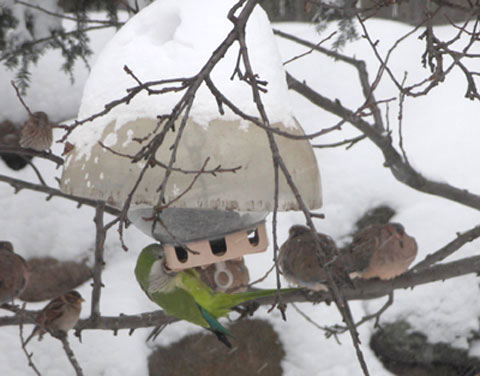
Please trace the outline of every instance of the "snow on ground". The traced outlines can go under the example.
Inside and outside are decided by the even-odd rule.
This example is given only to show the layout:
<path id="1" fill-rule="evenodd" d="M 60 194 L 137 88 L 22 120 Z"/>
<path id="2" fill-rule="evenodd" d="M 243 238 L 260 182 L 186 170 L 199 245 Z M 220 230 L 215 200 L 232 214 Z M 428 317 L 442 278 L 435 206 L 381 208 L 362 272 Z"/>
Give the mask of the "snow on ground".
<path id="1" fill-rule="evenodd" d="M 390 204 L 398 213 L 394 219 L 404 224 L 408 233 L 416 237 L 419 245 L 418 261 L 455 237 L 455 233 L 476 226 L 478 215 L 476 211 L 414 191 L 397 182 L 384 167 L 381 153 L 366 140 L 347 151 L 340 149 L 315 149 L 323 181 L 325 220 L 315 220 L 318 230 L 329 234 L 341 244 L 347 242 L 355 221 L 367 209 L 382 203 Z M 461 100 L 465 87 L 465 81 L 455 73 L 443 86 L 434 90 L 428 98 L 405 102 L 404 122 L 405 146 L 410 159 L 423 173 L 476 192 L 480 192 L 480 179 L 472 173 L 479 170 L 478 143 L 480 132 L 474 123 L 478 117 L 478 103 Z M 61 259 L 80 259 L 91 256 L 95 238 L 92 207 L 77 209 L 75 204 L 59 198 L 46 202 L 44 194 L 23 190 L 16 196 L 8 184 L 0 184 L 0 205 L 2 212 L 0 238 L 12 241 L 19 253 L 26 257 L 53 255 Z M 414 328 L 425 331 L 431 341 L 444 341 L 466 348 L 469 331 L 477 330 L 480 307 L 477 277 L 468 276 L 444 282 L 420 286 L 411 291 L 396 291 L 394 305 L 382 317 L 386 321 L 400 317 L 406 319 Z M 256 316 L 268 319 L 275 326 L 286 349 L 286 357 L 282 365 L 286 375 L 357 375 L 360 371 L 348 334 L 340 336 L 342 346 L 325 336 L 289 307 L 287 311 L 288 322 L 283 322 L 275 311 L 268 315 L 263 307 Z M 131 336 L 123 330 L 117 336 L 99 331 L 84 331 L 82 344 L 70 334 L 72 346 L 86 375 L 138 375 L 147 373 L 146 359 L 152 345 L 144 343 L 148 330 L 138 330 Z M 101 310 L 104 315 L 132 314 L 156 309 L 139 288 L 133 276 L 133 267 L 138 251 L 152 240 L 132 226 L 124 233 L 130 252 L 122 252 L 115 230 L 110 232 L 106 242 L 106 265 Z M 50 52 L 43 57 L 33 72 L 31 89 L 26 99 L 34 110 L 44 110 L 55 120 L 65 119 L 76 112 L 87 73 L 82 64 L 77 64 L 76 83 L 71 87 L 67 77 L 57 70 L 62 61 L 58 54 Z M 362 99 L 355 71 L 339 62 L 316 54 L 311 54 L 288 65 L 288 69 L 294 76 L 348 106 L 361 105 Z M 47 337 L 42 342 L 32 341 L 28 348 L 34 353 L 34 360 L 43 375 L 71 375 L 73 371 L 59 343 Z M 16 327 L 2 327 L 0 331 L 0 375 L 31 375 L 25 356 L 21 351 Z M 334 117 L 316 108 L 294 93 L 290 93 L 295 115 L 307 133 L 332 125 L 338 120 Z M 1 68 L 0 79 L 3 89 L 0 102 L 0 117 L 20 120 L 26 117 L 9 86 L 11 73 Z M 417 77 L 421 47 L 415 37 L 400 47 L 403 53 L 395 54 L 392 62 L 401 76 L 403 67 L 417 70 L 408 77 Z M 397 23 L 371 20 L 368 25 L 374 39 L 381 37 L 380 48 L 384 52 L 395 38 L 407 31 L 406 26 Z M 298 304 L 300 308 L 321 325 L 340 323 L 340 317 L 333 306 Z M 360 326 L 364 354 L 373 375 L 390 375 L 368 349 L 371 325 Z M 156 341 L 160 344 L 167 344 L 199 329 L 183 321 L 169 326 Z M 272 249 L 263 254 L 246 256 L 253 280 L 263 275 L 272 262 Z M 344 52 L 367 60 L 374 70 L 378 64 L 364 39 L 347 46 Z M 286 240 L 289 225 L 305 222 L 299 212 L 286 212 L 279 215 L 279 244 Z M 317 42 L 326 36 L 316 34 L 312 26 L 301 24 L 283 24 L 276 27 Z M 384 298 L 369 302 L 355 302 L 351 304 L 354 316 L 359 319 L 366 313 L 370 313 L 383 302 Z M 342 130 L 318 139 L 313 143 L 326 143 L 345 139 L 358 133 L 346 124 Z M 60 173 L 49 161 L 37 160 L 36 164 L 53 186 Z M 283 60 L 309 49 L 278 39 Z M 30 168 L 14 173 L 0 161 L 0 174 L 36 181 L 36 176 Z M 114 32 L 91 32 L 94 49 L 97 53 Z M 376 94 L 377 100 L 397 96 L 391 84 L 382 84 Z M 87 283 L 79 289 L 86 300 L 82 317 L 88 317 L 91 286 Z M 462 248 L 452 259 L 476 253 L 478 241 Z M 391 104 L 391 125 L 396 125 L 396 106 Z M 275 281 L 271 274 L 261 286 L 274 287 Z M 471 354 L 480 354 L 478 343 L 472 343 Z M 39 309 L 44 304 L 29 304 L 28 308 Z M 62 148 L 57 144 L 54 151 L 59 154 Z M 27 334 L 32 327 L 25 326 Z"/>

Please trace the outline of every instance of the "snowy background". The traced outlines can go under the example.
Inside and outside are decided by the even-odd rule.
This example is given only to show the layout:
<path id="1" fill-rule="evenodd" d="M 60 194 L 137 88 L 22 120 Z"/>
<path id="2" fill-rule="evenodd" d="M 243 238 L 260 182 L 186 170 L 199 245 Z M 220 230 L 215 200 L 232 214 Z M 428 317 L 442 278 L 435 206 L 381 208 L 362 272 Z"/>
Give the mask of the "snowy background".
<path id="1" fill-rule="evenodd" d="M 416 237 L 419 247 L 418 261 L 454 238 L 456 233 L 477 225 L 479 216 L 476 211 L 442 199 L 416 192 L 397 182 L 383 166 L 383 158 L 378 149 L 366 139 L 347 151 L 341 148 L 316 150 L 322 181 L 325 220 L 314 220 L 318 230 L 330 235 L 341 245 L 348 241 L 356 220 L 367 210 L 379 204 L 388 204 L 398 212 L 393 220 L 403 223 L 408 233 Z M 480 160 L 478 116 L 479 104 L 464 99 L 465 80 L 454 71 L 442 85 L 425 98 L 404 101 L 404 143 L 410 160 L 423 174 L 475 192 L 480 192 Z M 0 239 L 12 241 L 18 253 L 25 257 L 50 256 L 63 260 L 91 257 L 95 239 L 94 209 L 85 207 L 77 209 L 75 204 L 57 197 L 46 203 L 44 194 L 24 190 L 16 195 L 8 184 L 0 184 Z M 477 343 L 467 341 L 472 332 L 479 330 L 480 302 L 478 278 L 471 275 L 444 282 L 420 286 L 411 291 L 396 291 L 394 303 L 382 317 L 383 322 L 404 317 L 414 328 L 423 330 L 432 342 L 445 341 L 461 348 L 471 348 L 474 356 Z M 341 335 L 342 346 L 307 322 L 292 309 L 287 310 L 288 322 L 283 322 L 276 312 L 266 313 L 267 307 L 261 307 L 255 316 L 270 321 L 278 332 L 286 351 L 283 367 L 285 375 L 360 375 L 358 363 L 348 334 Z M 83 331 L 83 344 L 70 334 L 72 347 L 86 375 L 147 375 L 147 357 L 154 345 L 144 341 L 150 330 L 137 330 L 131 337 L 126 330 L 113 337 L 112 332 Z M 115 231 L 110 231 L 105 246 L 106 267 L 103 276 L 105 287 L 102 292 L 101 313 L 105 315 L 132 314 L 158 309 L 145 296 L 134 279 L 133 270 L 138 252 L 152 240 L 132 226 L 124 233 L 130 252 L 123 252 Z M 33 111 L 45 110 L 55 122 L 76 117 L 88 71 L 82 63 L 76 64 L 74 85 L 60 70 L 62 59 L 58 52 L 47 52 L 33 70 L 31 87 L 25 99 Z M 338 98 L 346 107 L 357 108 L 363 101 L 356 70 L 341 63 L 315 53 L 287 65 L 289 72 L 331 98 Z M 44 375 L 66 375 L 74 374 L 59 341 L 47 337 L 42 342 L 32 341 L 28 348 L 34 353 L 34 362 Z M 0 375 L 32 375 L 20 346 L 17 327 L 1 327 L 0 332 Z M 338 120 L 292 92 L 290 98 L 295 115 L 307 134 L 332 125 Z M 423 44 L 413 34 L 392 57 L 392 67 L 401 76 L 406 69 L 412 79 L 423 73 L 419 63 Z M 14 74 L 0 66 L 0 120 L 25 121 L 26 115 L 9 83 Z M 410 28 L 394 22 L 370 20 L 367 24 L 373 40 L 380 39 L 379 50 L 386 51 L 397 38 L 407 32 Z M 299 304 L 300 308 L 322 326 L 341 322 L 334 306 Z M 389 375 L 368 347 L 372 324 L 359 327 L 362 348 L 372 375 Z M 373 78 L 378 64 L 365 40 L 361 39 L 345 47 L 344 53 L 364 59 Z M 154 344 L 168 344 L 180 339 L 183 335 L 201 330 L 188 323 L 181 322 L 168 326 Z M 265 253 L 246 257 L 252 281 L 261 276 L 272 264 L 272 248 Z M 290 23 L 273 26 L 317 43 L 329 33 L 319 35 L 311 25 Z M 279 244 L 286 240 L 288 228 L 295 223 L 304 223 L 302 213 L 290 212 L 279 214 Z M 97 54 L 115 32 L 111 30 L 90 32 L 94 53 L 89 61 L 94 62 Z M 356 320 L 379 307 L 386 299 L 350 303 Z M 309 49 L 281 39 L 277 39 L 283 61 Z M 355 136 L 357 132 L 347 124 L 342 130 L 317 139 L 313 143 L 327 143 Z M 51 162 L 38 159 L 34 161 L 52 186 L 57 186 L 55 179 L 60 173 Z M 15 173 L 0 162 L 0 174 L 36 182 L 36 177 L 30 167 Z M 397 96 L 395 89 L 386 79 L 376 93 L 378 100 Z M 91 286 L 87 283 L 78 289 L 86 299 L 81 317 L 89 316 Z M 478 241 L 465 245 L 452 259 L 478 253 Z M 396 140 L 396 106 L 391 104 L 390 119 Z M 261 287 L 275 287 L 272 274 Z M 53 151 L 60 155 L 64 145 L 56 144 Z M 40 309 L 45 303 L 27 305 L 32 309 Z M 442 33 L 453 33 L 450 28 L 444 27 Z"/>

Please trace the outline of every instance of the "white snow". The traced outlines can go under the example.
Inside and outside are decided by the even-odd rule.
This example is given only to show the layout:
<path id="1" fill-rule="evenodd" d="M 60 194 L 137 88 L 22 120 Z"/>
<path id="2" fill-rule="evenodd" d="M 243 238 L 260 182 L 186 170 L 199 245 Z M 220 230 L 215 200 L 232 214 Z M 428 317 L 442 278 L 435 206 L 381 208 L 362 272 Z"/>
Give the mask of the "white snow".
<path id="1" fill-rule="evenodd" d="M 62 13 L 58 5 L 56 0 L 25 0 L 24 2 L 32 6 L 15 6 L 16 0 L 3 0 L 1 6 L 12 10 L 13 15 L 18 21 L 17 25 L 13 29 L 9 29 L 6 36 L 13 39 L 16 45 L 20 45 L 27 41 L 38 40 L 50 36 L 50 31 L 60 28 L 62 19 L 53 15 L 41 11 L 34 8 L 40 6 L 47 11 L 58 14 Z M 40 43 L 35 47 L 40 48 L 44 45 Z M 31 23 L 30 31 L 26 26 Z"/>
<path id="2" fill-rule="evenodd" d="M 383 165 L 382 154 L 366 139 L 347 151 L 342 148 L 316 150 L 323 183 L 325 220 L 315 219 L 318 230 L 329 234 L 340 244 L 348 242 L 356 219 L 372 206 L 387 203 L 398 212 L 394 219 L 404 224 L 408 233 L 416 237 L 419 247 L 417 262 L 454 238 L 455 234 L 479 224 L 477 211 L 445 200 L 414 191 L 395 180 Z M 425 98 L 406 101 L 404 107 L 404 141 L 409 159 L 422 173 L 480 193 L 478 103 L 462 99 L 466 81 L 454 71 L 451 78 Z M 62 260 L 92 258 L 95 241 L 94 210 L 56 197 L 47 202 L 44 194 L 26 190 L 15 195 L 9 184 L 0 184 L 0 238 L 12 241 L 17 251 L 25 257 L 54 256 Z M 443 341 L 469 350 L 471 355 L 480 356 L 479 341 L 467 342 L 471 332 L 479 330 L 480 300 L 477 277 L 470 275 L 446 281 L 419 286 L 413 290 L 396 291 L 393 305 L 382 317 L 382 322 L 403 318 L 416 330 L 421 330 L 432 342 Z M 277 312 L 267 313 L 263 306 L 255 316 L 269 320 L 277 330 L 287 353 L 282 365 L 285 375 L 347 376 L 361 374 L 348 334 L 341 335 L 342 346 L 307 322 L 290 306 L 287 311 L 287 322 L 283 322 Z M 129 252 L 123 252 L 115 229 L 109 232 L 106 242 L 104 281 L 101 310 L 104 315 L 133 314 L 158 309 L 145 296 L 134 279 L 133 269 L 138 252 L 152 240 L 132 226 L 124 232 Z M 86 375 L 147 375 L 147 357 L 153 345 L 144 343 L 148 330 L 137 330 L 131 337 L 127 331 L 120 331 L 117 336 L 101 331 L 84 331 L 82 344 L 70 333 L 71 344 Z M 32 76 L 32 86 L 26 100 L 34 110 L 45 109 L 53 119 L 64 119 L 76 112 L 87 73 L 81 64 L 77 67 L 75 84 L 70 86 L 68 78 L 57 71 L 63 59 L 57 53 L 47 53 L 40 61 Z M 358 106 L 363 102 L 355 71 L 338 62 L 315 53 L 287 65 L 287 69 L 296 77 L 332 98 L 338 98 L 345 106 Z M 0 327 L 0 375 L 32 375 L 20 346 L 17 327 Z M 72 375 L 73 371 L 58 341 L 46 337 L 42 342 L 32 341 L 28 349 L 34 353 L 33 360 L 44 375 Z M 339 119 L 313 106 L 295 93 L 290 93 L 290 101 L 296 117 L 307 133 L 335 124 Z M 402 77 L 404 69 L 410 69 L 409 79 L 420 78 L 419 57 L 423 51 L 414 34 L 391 59 L 395 70 Z M 381 51 L 386 51 L 397 36 L 407 32 L 407 26 L 392 22 L 369 20 L 368 26 L 374 40 L 379 38 Z M 342 322 L 334 306 L 304 304 L 297 305 L 321 326 Z M 18 121 L 27 117 L 11 89 L 0 93 L 0 114 Z M 192 49 L 188 36 L 193 27 L 181 22 L 173 34 L 174 41 L 166 42 L 171 55 L 180 55 Z M 369 349 L 368 344 L 373 329 L 369 323 L 359 328 L 362 347 L 372 375 L 389 375 Z M 261 277 L 273 262 L 271 246 L 267 252 L 246 257 L 252 280 Z M 168 344 L 200 329 L 186 322 L 169 325 L 155 343 Z M 197 8 L 189 14 L 180 2 L 163 1 L 159 2 L 181 19 L 195 22 L 210 15 L 211 9 Z M 369 74 L 372 80 L 378 63 L 364 39 L 346 46 L 344 53 L 363 58 L 373 67 Z M 278 224 L 278 242 L 282 245 L 291 224 L 304 223 L 303 214 L 296 212 L 279 213 Z M 274 26 L 316 42 L 325 37 L 315 32 L 313 26 L 301 24 L 285 24 Z M 350 303 L 356 320 L 378 308 L 386 299 Z M 314 144 L 333 142 L 359 134 L 348 123 L 343 129 L 314 140 Z M 35 159 L 35 163 L 51 186 L 58 186 L 53 178 L 61 173 L 50 161 Z M 309 49 L 278 38 L 283 61 Z M 36 174 L 29 167 L 15 173 L 0 162 L 0 174 L 37 182 Z M 151 33 L 171 28 L 174 22 L 164 25 L 158 21 L 152 30 L 145 21 L 133 25 L 143 30 L 142 38 L 152 39 Z M 387 79 L 375 93 L 378 100 L 397 95 L 392 84 Z M 478 254 L 479 241 L 468 244 L 448 260 Z M 82 315 L 83 319 L 89 315 L 91 286 L 89 281 L 78 289 L 86 299 Z M 124 58 L 131 54 L 133 30 L 124 28 L 117 39 L 126 41 Z M 91 37 L 96 54 L 112 32 L 92 32 Z M 390 112 L 394 141 L 398 141 L 396 103 L 391 103 Z M 124 87 L 133 86 L 121 70 L 124 61 L 118 64 L 120 70 L 114 73 Z M 7 88 L 12 74 L 0 67 L 0 82 Z M 144 80 L 161 78 L 147 76 L 140 65 L 130 67 Z M 220 42 L 229 27 L 225 27 L 210 37 Z M 275 278 L 271 274 L 261 287 L 275 287 Z M 93 101 L 99 104 L 112 98 L 105 92 Z M 205 96 L 206 118 L 215 113 Z M 61 145 L 55 143 L 53 151 L 59 155 L 62 150 Z M 28 308 L 38 309 L 46 303 L 28 304 Z M 221 12 L 214 14 L 219 18 L 227 9 L 226 4 Z M 254 16 L 260 19 L 264 16 L 258 11 Z M 204 60 L 195 61 L 198 69 Z M 440 30 L 446 34 L 450 29 L 446 27 Z M 62 132 L 56 129 L 56 140 Z M 200 28 L 197 33 L 210 33 Z M 193 74 L 194 70 L 177 74 Z M 32 326 L 25 326 L 26 335 Z"/>
<path id="3" fill-rule="evenodd" d="M 32 111 L 45 111 L 49 116 L 50 120 L 58 122 L 73 118 L 77 114 L 84 84 L 89 72 L 83 61 L 76 61 L 73 71 L 75 80 L 72 86 L 69 76 L 61 70 L 64 60 L 59 50 L 47 50 L 40 58 L 37 65 L 32 66 L 31 73 L 31 88 L 23 98 Z M 4 65 L 0 63 L 0 87 L 2 87 L 0 121 L 8 120 L 22 124 L 29 116 L 20 103 L 10 82 L 14 77 L 14 71 L 8 70 Z M 90 46 L 94 53 L 88 60 L 91 65 L 104 45 L 114 34 L 114 29 L 101 29 L 90 32 L 91 42 Z M 64 26 L 67 30 L 73 26 L 73 21 L 65 21 Z M 93 13 L 92 17 L 105 18 L 104 14 Z M 57 3 L 52 0 L 47 3 Z"/>
<path id="4" fill-rule="evenodd" d="M 100 55 L 86 83 L 80 108 L 78 118 L 83 119 L 103 110 L 104 104 L 120 99 L 127 94 L 126 90 L 137 85 L 133 78 L 125 73 L 123 68 L 126 64 L 142 82 L 176 78 L 188 78 L 197 74 L 232 29 L 233 24 L 225 17 L 236 1 L 232 0 L 213 0 L 209 1 L 187 0 L 165 0 L 152 3 L 131 19 L 110 41 Z M 268 82 L 268 93 L 261 96 L 271 122 L 283 121 L 287 126 L 293 126 L 285 79 L 279 53 L 266 15 L 260 7 L 256 7 L 248 21 L 246 31 L 246 41 L 253 69 L 260 79 Z M 106 125 L 115 120 L 117 130 L 126 122 L 142 117 L 152 118 L 169 113 L 186 91 L 161 95 L 148 95 L 145 90 L 132 99 L 130 103 L 118 106 L 106 115 L 75 130 L 69 138 L 79 152 L 77 158 L 88 155 L 92 146 L 97 143 Z M 238 54 L 238 44 L 234 44 L 215 67 L 211 75 L 214 84 L 241 110 L 254 116 L 258 115 L 249 85 L 237 78 L 231 80 Z M 220 117 L 216 100 L 206 86 L 202 84 L 189 115 L 205 129 L 211 120 Z M 227 109 L 223 119 L 239 119 Z M 156 86 L 151 89 L 159 89 L 163 86 Z"/>

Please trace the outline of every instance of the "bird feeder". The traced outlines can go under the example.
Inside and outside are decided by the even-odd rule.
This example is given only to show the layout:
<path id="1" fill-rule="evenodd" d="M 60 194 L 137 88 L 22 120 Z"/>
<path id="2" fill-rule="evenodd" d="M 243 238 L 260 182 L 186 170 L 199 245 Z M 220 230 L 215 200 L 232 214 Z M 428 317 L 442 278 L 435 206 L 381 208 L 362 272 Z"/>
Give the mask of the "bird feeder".
<path id="1" fill-rule="evenodd" d="M 120 208 L 131 195 L 131 204 L 128 217 L 140 229 L 163 244 L 166 252 L 167 264 L 171 269 L 179 270 L 240 257 L 245 254 L 265 251 L 268 245 L 264 219 L 274 208 L 274 187 L 275 175 L 270 144 L 265 130 L 243 119 L 226 109 L 223 115 L 219 113 L 216 99 L 204 84 L 198 89 L 179 142 L 177 138 L 182 118 L 178 119 L 174 131 L 167 132 L 155 155 L 158 164 L 148 166 L 143 176 L 139 181 L 145 162 L 132 163 L 131 158 L 160 131 L 158 116 L 169 115 L 183 92 L 170 92 L 160 95 L 148 95 L 145 90 L 127 102 L 115 107 L 108 113 L 76 128 L 67 140 L 74 146 L 67 155 L 61 181 L 61 190 L 66 193 L 103 201 Z M 179 77 L 194 77 L 233 27 L 226 17 L 235 0 L 165 0 L 153 3 L 137 14 L 117 33 L 97 59 L 86 85 L 78 117 L 81 120 L 101 111 L 104 105 L 125 96 L 125 90 L 138 84 L 122 70 L 126 64 L 139 80 L 161 80 Z M 301 137 L 305 132 L 292 116 L 282 64 L 268 19 L 262 9 L 257 6 L 249 18 L 246 29 L 247 45 L 253 67 L 260 78 L 268 82 L 267 92 L 261 96 L 272 127 L 294 137 L 274 135 L 280 154 L 308 208 L 313 209 L 321 206 L 320 178 L 315 157 L 309 141 Z M 212 80 L 221 92 L 246 113 L 258 114 L 251 96 L 251 87 L 244 81 L 230 78 L 238 56 L 238 48 L 231 47 L 211 73 Z M 297 201 L 283 174 L 279 171 L 278 210 L 300 210 Z M 165 167 L 172 158 L 172 149 L 176 151 L 174 167 L 164 187 L 164 208 L 160 211 L 153 209 L 159 202 L 159 188 L 165 176 Z M 198 6 L 212 8 L 201 19 L 197 15 Z M 209 174 L 218 166 L 220 170 Z"/>

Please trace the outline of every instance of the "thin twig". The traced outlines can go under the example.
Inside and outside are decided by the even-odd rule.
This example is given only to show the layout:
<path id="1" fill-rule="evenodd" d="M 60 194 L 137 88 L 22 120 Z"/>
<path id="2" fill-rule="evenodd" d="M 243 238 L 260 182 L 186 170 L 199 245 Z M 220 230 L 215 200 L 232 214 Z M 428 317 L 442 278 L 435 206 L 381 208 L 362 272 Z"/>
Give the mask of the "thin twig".
<path id="1" fill-rule="evenodd" d="M 338 333 L 334 331 L 332 331 L 329 327 L 320 325 L 312 319 L 304 312 L 298 308 L 298 306 L 294 303 L 290 303 L 290 304 L 297 312 L 301 316 L 308 322 L 312 324 L 315 327 L 325 332 L 325 335 L 327 338 L 333 335 L 337 343 L 340 345 L 341 343 L 338 337 Z"/>
<path id="2" fill-rule="evenodd" d="M 15 3 L 23 5 L 29 8 L 35 9 L 48 15 L 55 17 L 74 21 L 78 22 L 79 18 L 53 12 L 34 4 L 32 4 L 19 0 L 15 0 Z M 90 23 L 97 23 L 105 25 L 118 27 L 124 25 L 124 22 L 116 22 L 109 20 L 100 20 L 96 19 L 82 18 L 81 22 Z"/>
<path id="3" fill-rule="evenodd" d="M 95 200 L 76 196 L 64 193 L 57 189 L 47 186 L 40 185 L 28 182 L 3 175 L 0 175 L 0 180 L 11 185 L 15 189 L 16 193 L 23 189 L 26 189 L 45 193 L 51 196 L 55 196 L 64 198 L 78 203 L 78 206 L 85 205 L 89 206 L 96 207 L 98 203 L 98 200 Z M 105 206 L 105 211 L 113 215 L 117 215 L 121 212 L 119 210 L 113 207 L 109 206 Z"/>
<path id="4" fill-rule="evenodd" d="M 46 187 L 47 185 L 40 172 L 36 166 L 29 160 L 26 160 L 27 164 L 31 166 L 38 178 L 41 184 Z"/>
<path id="5" fill-rule="evenodd" d="M 333 143 L 327 144 L 316 144 L 312 145 L 312 147 L 317 148 L 332 148 L 340 146 L 347 145 L 346 149 L 350 148 L 360 141 L 366 138 L 366 136 L 365 135 L 361 135 L 356 137 Z"/>
<path id="6" fill-rule="evenodd" d="M 284 66 L 292 62 L 310 54 L 315 51 L 312 47 L 311 49 L 301 54 L 295 56 L 291 58 L 283 63 Z M 328 36 L 316 44 L 317 47 L 321 45 L 325 42 L 332 38 L 333 36 L 337 34 L 337 31 L 334 31 Z"/>
<path id="7" fill-rule="evenodd" d="M 277 264 L 275 261 L 272 265 L 264 275 L 256 280 L 248 284 L 248 288 L 249 288 L 265 280 L 272 271 L 273 271 Z"/>
<path id="8" fill-rule="evenodd" d="M 57 337 L 62 343 L 65 352 L 71 364 L 74 369 L 77 376 L 83 376 L 83 372 L 82 369 L 75 356 L 73 350 L 72 350 L 68 341 L 68 337 L 66 333 L 65 334 Z"/>
<path id="9" fill-rule="evenodd" d="M 480 225 L 478 225 L 473 228 L 463 233 L 457 233 L 457 237 L 441 248 L 432 254 L 427 255 L 425 259 L 416 264 L 412 269 L 414 271 L 421 271 L 426 269 L 430 266 L 443 260 L 452 254 L 459 249 L 465 244 L 474 240 L 480 237 Z"/>
<path id="10" fill-rule="evenodd" d="M 389 292 L 387 300 L 377 312 L 365 316 L 359 321 L 355 324 L 356 328 L 371 320 L 375 318 L 374 328 L 379 328 L 379 321 L 381 316 L 393 303 L 393 292 Z M 328 333 L 326 333 L 327 338 L 332 335 L 337 336 L 335 335 L 341 334 L 347 331 L 349 329 L 345 326 L 341 325 L 336 325 L 328 328 Z"/>
<path id="11" fill-rule="evenodd" d="M 26 348 L 25 340 L 23 334 L 23 322 L 25 310 L 26 303 L 24 303 L 22 309 L 20 309 L 18 313 L 17 311 L 17 316 L 19 319 L 19 333 L 21 344 L 22 349 L 26 356 L 28 360 L 28 364 L 33 370 L 37 376 L 41 376 L 40 372 L 34 363 L 32 357 L 33 357 L 33 353 L 29 353 Z"/>
<path id="12" fill-rule="evenodd" d="M 33 114 L 29 107 L 27 106 L 22 97 L 19 91 L 19 90 L 15 84 L 13 80 L 10 81 L 10 82 L 14 89 L 15 89 L 16 93 L 17 96 L 23 106 L 26 110 L 30 116 L 33 116 Z"/>

